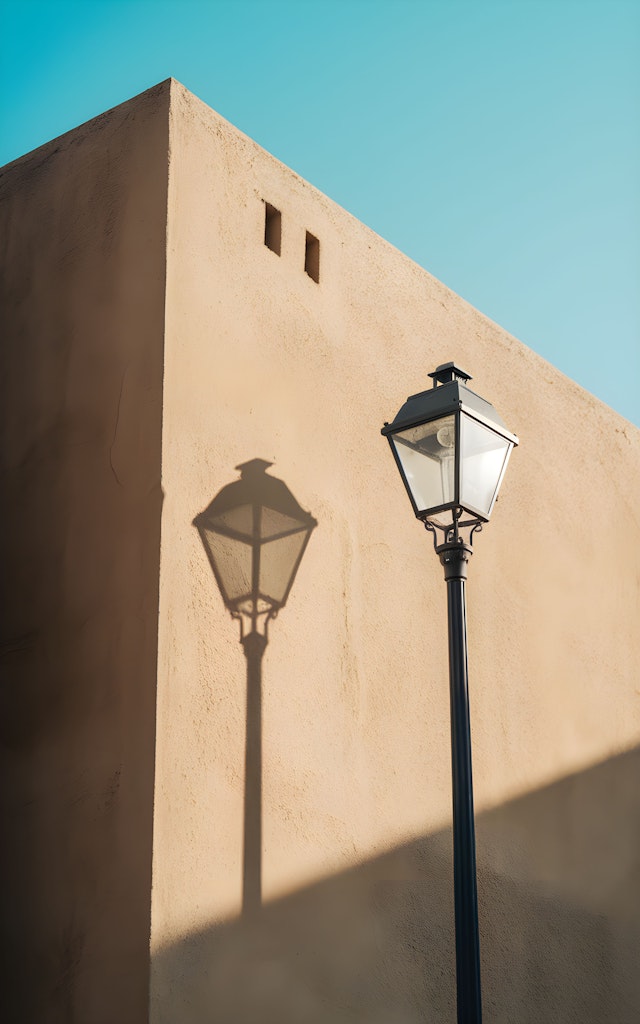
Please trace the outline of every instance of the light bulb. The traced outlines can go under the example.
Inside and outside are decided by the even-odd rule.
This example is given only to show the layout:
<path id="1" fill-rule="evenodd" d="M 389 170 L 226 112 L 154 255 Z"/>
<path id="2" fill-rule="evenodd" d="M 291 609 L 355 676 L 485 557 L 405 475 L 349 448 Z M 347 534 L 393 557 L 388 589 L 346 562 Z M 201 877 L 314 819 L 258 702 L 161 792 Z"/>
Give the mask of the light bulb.
<path id="1" fill-rule="evenodd" d="M 441 447 L 446 448 L 453 448 L 455 444 L 455 429 L 453 425 L 448 424 L 441 427 L 436 433 L 437 440 Z"/>

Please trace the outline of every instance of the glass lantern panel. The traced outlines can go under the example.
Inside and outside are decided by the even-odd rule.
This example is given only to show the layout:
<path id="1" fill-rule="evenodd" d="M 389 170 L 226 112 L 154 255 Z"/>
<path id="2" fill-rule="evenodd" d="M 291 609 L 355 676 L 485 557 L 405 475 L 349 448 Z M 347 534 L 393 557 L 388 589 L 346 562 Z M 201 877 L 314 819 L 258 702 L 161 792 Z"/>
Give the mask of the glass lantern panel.
<path id="1" fill-rule="evenodd" d="M 308 529 L 301 529 L 299 532 L 264 543 L 261 547 L 260 552 L 259 590 L 261 595 L 270 599 L 277 604 L 281 604 L 287 593 L 299 556 L 308 533 Z"/>
<path id="2" fill-rule="evenodd" d="M 451 415 L 402 431 L 391 436 L 402 470 L 418 511 L 423 512 L 455 501 L 455 417 Z"/>
<path id="3" fill-rule="evenodd" d="M 461 476 L 460 504 L 465 507 L 469 507 L 483 516 L 489 516 L 493 506 L 504 467 L 512 446 L 511 442 L 463 413 L 461 419 L 461 449 L 460 454 Z"/>
<path id="4" fill-rule="evenodd" d="M 267 541 L 271 538 L 280 534 L 293 530 L 300 529 L 302 525 L 301 521 L 267 506 L 262 506 L 261 511 L 261 517 L 260 536 L 263 541 Z"/>
<path id="5" fill-rule="evenodd" d="M 227 512 L 215 516 L 215 519 L 209 521 L 231 530 L 245 537 L 249 543 L 253 535 L 253 504 L 246 504 L 229 509 Z"/>
<path id="6" fill-rule="evenodd" d="M 251 545 L 228 537 L 205 528 L 204 533 L 209 550 L 224 592 L 226 603 L 235 603 L 241 598 L 251 596 L 252 584 L 252 549 Z"/>

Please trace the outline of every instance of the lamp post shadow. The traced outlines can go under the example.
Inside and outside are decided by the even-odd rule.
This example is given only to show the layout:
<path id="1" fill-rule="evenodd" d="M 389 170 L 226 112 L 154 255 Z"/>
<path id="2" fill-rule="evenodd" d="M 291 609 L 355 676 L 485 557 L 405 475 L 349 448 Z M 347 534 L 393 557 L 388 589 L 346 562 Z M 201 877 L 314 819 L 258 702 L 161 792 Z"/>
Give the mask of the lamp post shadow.
<path id="1" fill-rule="evenodd" d="M 285 604 L 310 536 L 318 522 L 302 509 L 284 482 L 266 474 L 271 463 L 257 458 L 235 467 L 241 471 L 241 478 L 222 488 L 206 509 L 194 519 L 225 605 L 240 625 L 240 635 L 247 666 L 242 888 L 242 916 L 248 918 L 256 915 L 262 904 L 262 662 L 268 639 L 268 624 Z"/>
<path id="2" fill-rule="evenodd" d="M 242 892 L 242 914 L 246 917 L 253 917 L 260 908 L 262 900 L 262 658 L 268 641 L 265 635 L 252 631 L 242 638 L 247 667 L 246 718 L 244 802 Z"/>

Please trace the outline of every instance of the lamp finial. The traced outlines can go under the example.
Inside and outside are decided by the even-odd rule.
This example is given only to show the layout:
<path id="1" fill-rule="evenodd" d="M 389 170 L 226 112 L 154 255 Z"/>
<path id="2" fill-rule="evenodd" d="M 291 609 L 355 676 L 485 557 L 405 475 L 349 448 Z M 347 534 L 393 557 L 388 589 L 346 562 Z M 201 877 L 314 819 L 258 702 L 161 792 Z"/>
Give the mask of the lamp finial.
<path id="1" fill-rule="evenodd" d="M 427 375 L 433 379 L 433 387 L 436 388 L 440 384 L 444 384 L 456 381 L 459 381 L 464 384 L 473 378 L 470 374 L 456 366 L 454 362 L 450 361 L 436 367 L 436 370 Z"/>

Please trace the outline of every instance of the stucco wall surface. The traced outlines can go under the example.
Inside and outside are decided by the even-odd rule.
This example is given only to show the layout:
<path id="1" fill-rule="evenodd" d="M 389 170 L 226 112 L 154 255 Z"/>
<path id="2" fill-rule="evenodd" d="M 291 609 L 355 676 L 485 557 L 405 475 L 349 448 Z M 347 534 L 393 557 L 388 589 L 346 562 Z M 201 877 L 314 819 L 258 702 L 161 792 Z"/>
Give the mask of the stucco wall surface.
<path id="1" fill-rule="evenodd" d="M 161 1022 L 453 1021 L 454 1013 L 446 596 L 442 572 L 428 536 L 415 520 L 380 428 L 439 363 L 452 359 L 475 376 L 471 386 L 490 400 L 519 439 L 491 522 L 477 538 L 468 583 L 470 672 L 483 964 L 487 1018 L 495 1022 L 629 1022 L 640 1016 L 638 904 L 640 818 L 636 753 L 640 738 L 639 699 L 640 433 L 173 83 L 171 105 L 162 481 L 165 498 L 162 519 L 153 877 L 151 1020 Z M 286 607 L 271 627 L 263 668 L 263 912 L 249 921 L 241 912 L 245 686 L 245 658 L 191 521 L 236 474 L 235 465 L 262 457 L 318 520 Z M 281 255 L 264 244 L 265 201 L 282 211 Z M 303 271 L 306 231 L 320 240 L 319 283 Z"/>
<path id="2" fill-rule="evenodd" d="M 630 1024 L 640 1017 L 639 767 L 640 433 L 250 141 L 174 81 L 150 91 L 3 170 L 0 184 L 2 226 L 2 606 L 3 1014 L 15 1021 L 182 1024 L 454 1021 L 449 731 L 445 585 L 430 539 L 414 518 L 380 428 L 439 362 L 455 358 L 520 438 L 491 522 L 477 538 L 468 584 L 470 673 L 485 1011 L 498 1024 Z M 246 665 L 236 626 L 225 610 L 193 522 L 244 461 L 263 457 L 318 521 L 285 608 L 271 626 L 263 667 L 262 908 L 241 913 Z M 264 246 L 265 201 L 282 214 L 281 255 Z M 304 273 L 306 231 L 320 240 L 319 282 Z"/>
<path id="3" fill-rule="evenodd" d="M 19 1024 L 138 1024 L 147 1020 L 159 539 L 161 500 L 160 475 L 169 87 L 161 86 L 6 167 L 0 178 L 3 337 L 0 375 L 2 506 L 0 536 L 2 628 L 0 741 L 2 818 L 2 1020 Z"/>

